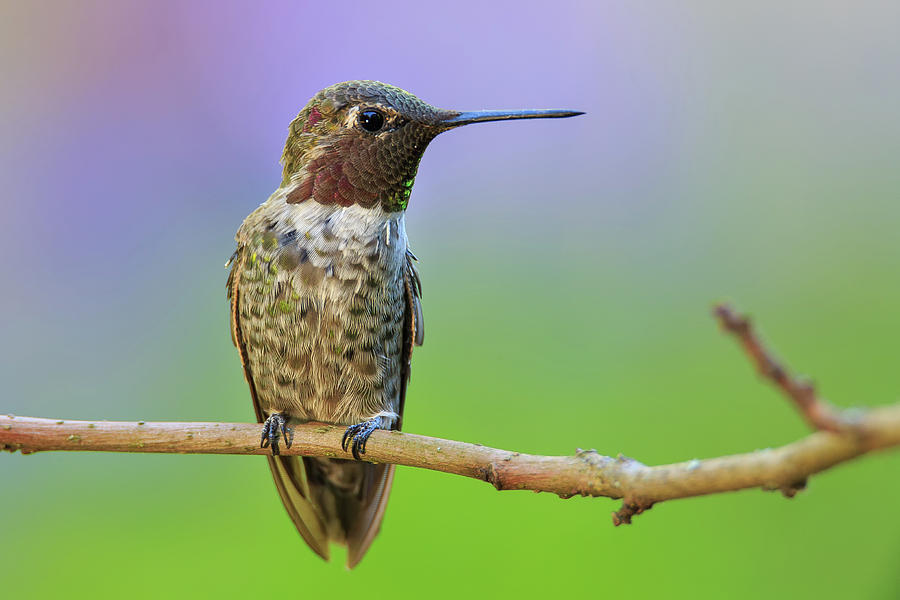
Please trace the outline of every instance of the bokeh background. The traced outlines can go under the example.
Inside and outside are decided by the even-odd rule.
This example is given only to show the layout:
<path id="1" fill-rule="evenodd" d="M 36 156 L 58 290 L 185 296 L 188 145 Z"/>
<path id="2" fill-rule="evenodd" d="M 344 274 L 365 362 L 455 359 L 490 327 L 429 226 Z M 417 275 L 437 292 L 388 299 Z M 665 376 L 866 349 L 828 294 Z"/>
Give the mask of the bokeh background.
<path id="1" fill-rule="evenodd" d="M 566 2 L 541 3 L 5 2 L 0 12 L 0 185 L 2 190 L 0 412 L 61 418 L 249 421 L 253 416 L 237 355 L 229 339 L 224 269 L 238 224 L 279 184 L 279 158 L 288 123 L 316 90 L 341 80 L 372 77 L 399 85 L 437 105 L 461 109 L 535 107 L 584 109 L 579 119 L 477 125 L 437 138 L 422 161 L 407 224 L 423 277 L 428 340 L 415 355 L 405 426 L 410 431 L 537 453 L 571 453 L 579 445 L 656 464 L 785 444 L 807 432 L 788 404 L 754 374 L 734 343 L 721 334 L 708 314 L 713 301 L 731 299 L 758 319 L 764 333 L 793 368 L 814 376 L 825 396 L 842 406 L 896 402 L 900 388 L 900 168 L 900 5 L 894 2 Z M 290 525 L 260 457 L 61 454 L 0 456 L 0 576 L 4 597 L 308 597 L 346 594 L 398 598 L 512 594 L 540 596 L 900 598 L 900 454 L 874 455 L 820 475 L 793 501 L 758 491 L 664 503 L 622 529 L 611 527 L 612 501 L 497 492 L 477 481 L 401 467 L 382 532 L 358 570 L 346 573 L 340 550 L 329 565 L 313 556 Z"/>

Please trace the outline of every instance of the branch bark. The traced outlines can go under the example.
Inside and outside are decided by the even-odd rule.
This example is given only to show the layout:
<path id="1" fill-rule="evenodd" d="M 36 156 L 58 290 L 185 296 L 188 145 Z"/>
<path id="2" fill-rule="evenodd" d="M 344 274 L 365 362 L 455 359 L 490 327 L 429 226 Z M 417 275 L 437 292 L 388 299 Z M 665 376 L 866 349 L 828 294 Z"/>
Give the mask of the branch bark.
<path id="1" fill-rule="evenodd" d="M 807 477 L 865 453 L 900 445 L 900 404 L 840 414 L 803 387 L 775 362 L 751 329 L 748 321 L 722 305 L 715 310 L 726 330 L 735 333 L 760 371 L 782 389 L 818 431 L 786 446 L 740 454 L 650 467 L 626 456 L 610 457 L 580 448 L 573 456 L 548 456 L 530 455 L 461 442 L 392 431 L 375 431 L 367 446 L 365 460 L 429 469 L 487 481 L 499 490 L 528 490 L 553 493 L 565 498 L 576 495 L 622 499 L 624 505 L 612 515 L 615 524 L 630 523 L 633 516 L 662 501 L 753 488 L 780 490 L 789 497 L 804 487 Z M 28 453 L 57 450 L 197 454 L 230 454 L 261 455 L 271 451 L 259 447 L 260 425 L 239 423 L 122 422 L 57 420 L 0 415 L 0 449 Z M 344 428 L 319 422 L 294 426 L 292 448 L 281 448 L 284 455 L 350 458 L 340 447 Z"/>
<path id="2" fill-rule="evenodd" d="M 375 431 L 369 442 L 365 457 L 371 461 L 418 467 L 484 480 L 499 490 L 520 489 L 554 493 L 560 496 L 600 496 L 624 500 L 623 509 L 614 514 L 616 524 L 630 522 L 631 517 L 660 501 L 750 488 L 779 489 L 790 495 L 800 489 L 808 476 L 873 450 L 900 445 L 900 404 L 867 411 L 858 418 L 858 426 L 866 434 L 817 432 L 786 446 L 743 454 L 650 467 L 624 456 L 614 458 L 598 454 L 593 450 L 578 450 L 574 456 L 537 456 L 455 441 L 399 432 Z M 260 425 L 239 423 L 70 421 L 0 415 L 0 448 L 25 453 L 56 450 L 199 454 L 265 454 L 270 451 L 259 447 Z M 343 427 L 314 423 L 295 426 L 292 448 L 282 448 L 282 455 L 349 457 L 340 447 Z"/>

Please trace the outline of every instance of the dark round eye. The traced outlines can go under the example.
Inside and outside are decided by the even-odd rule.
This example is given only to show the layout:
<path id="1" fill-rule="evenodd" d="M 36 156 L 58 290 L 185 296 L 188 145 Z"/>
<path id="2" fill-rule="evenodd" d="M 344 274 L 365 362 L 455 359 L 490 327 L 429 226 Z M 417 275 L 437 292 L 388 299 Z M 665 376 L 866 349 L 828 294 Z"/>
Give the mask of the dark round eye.
<path id="1" fill-rule="evenodd" d="M 361 127 L 368 132 L 377 132 L 383 128 L 385 121 L 383 114 L 376 110 L 369 109 L 361 112 L 359 115 L 358 120 Z"/>

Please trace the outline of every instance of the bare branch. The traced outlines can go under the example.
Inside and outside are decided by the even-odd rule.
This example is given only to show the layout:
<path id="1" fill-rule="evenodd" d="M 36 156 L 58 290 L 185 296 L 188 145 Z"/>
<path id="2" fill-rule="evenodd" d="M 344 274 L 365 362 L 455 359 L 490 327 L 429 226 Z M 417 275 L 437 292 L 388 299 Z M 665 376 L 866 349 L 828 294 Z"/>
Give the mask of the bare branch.
<path id="1" fill-rule="evenodd" d="M 364 457 L 371 462 L 390 463 L 456 474 L 489 482 L 498 490 L 528 490 L 553 493 L 565 498 L 577 495 L 623 499 L 622 507 L 612 515 L 615 525 L 630 523 L 632 518 L 661 501 L 753 488 L 782 491 L 787 497 L 804 488 L 807 477 L 868 452 L 900 445 L 900 403 L 864 411 L 839 413 L 815 395 L 812 387 L 789 376 L 765 349 L 750 327 L 749 321 L 722 305 L 715 310 L 724 328 L 736 335 L 761 373 L 776 384 L 798 407 L 808 422 L 820 431 L 783 447 L 727 456 L 651 467 L 621 455 L 615 458 L 580 449 L 572 456 L 544 456 L 524 454 L 479 445 L 390 431 L 374 431 Z M 262 455 L 271 451 L 259 447 L 260 424 L 228 423 L 124 422 L 55 420 L 25 417 L 0 416 L 0 449 L 28 453 L 53 450 L 164 453 Z M 292 448 L 282 448 L 282 454 L 291 455 L 351 458 L 340 449 L 344 427 L 317 423 L 294 426 Z"/>
<path id="2" fill-rule="evenodd" d="M 791 496 L 809 476 L 872 450 L 900 445 L 900 404 L 871 410 L 859 417 L 859 425 L 868 433 L 863 437 L 847 433 L 817 432 L 784 447 L 729 456 L 651 467 L 623 456 L 615 458 L 600 455 L 593 450 L 578 450 L 574 456 L 539 456 L 501 450 L 478 445 L 399 432 L 376 431 L 370 439 L 365 457 L 372 462 L 392 463 L 467 476 L 489 482 L 498 490 L 521 489 L 554 493 L 564 498 L 576 495 L 624 499 L 623 509 L 614 514 L 614 523 L 630 523 L 631 516 L 665 500 L 752 488 L 779 489 Z M 211 454 L 264 454 L 270 451 L 259 448 L 259 424 L 214 423 L 70 421 L 4 416 L 0 418 L 0 448 L 27 453 L 52 450 Z M 339 448 L 344 428 L 325 424 L 310 423 L 294 427 L 293 447 L 283 449 L 284 454 L 308 456 L 350 457 Z"/>

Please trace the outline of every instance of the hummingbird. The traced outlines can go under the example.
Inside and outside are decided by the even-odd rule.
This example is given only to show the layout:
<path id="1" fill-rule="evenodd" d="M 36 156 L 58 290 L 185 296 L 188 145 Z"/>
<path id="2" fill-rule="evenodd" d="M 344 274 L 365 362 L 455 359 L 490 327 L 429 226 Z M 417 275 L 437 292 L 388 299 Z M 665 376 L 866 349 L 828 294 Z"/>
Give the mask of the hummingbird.
<path id="1" fill-rule="evenodd" d="M 404 219 L 418 166 L 426 148 L 438 134 L 464 125 L 501 120 L 570 117 L 584 113 L 564 110 L 460 111 L 439 109 L 394 86 L 375 81 L 347 81 L 318 91 L 291 123 L 281 160 L 282 180 L 275 192 L 246 218 L 238 230 L 226 288 L 231 311 L 231 334 L 240 356 L 258 422 L 262 423 L 261 446 L 272 448 L 267 460 L 282 502 L 299 533 L 314 552 L 328 561 L 331 542 L 347 545 L 347 568 L 359 563 L 380 528 L 394 474 L 394 466 L 363 461 L 367 440 L 375 429 L 401 429 L 413 347 L 423 344 L 422 288 L 413 253 L 409 249 Z M 312 421 L 344 426 L 343 457 L 292 457 L 279 454 L 279 441 L 291 446 L 290 425 Z"/>

